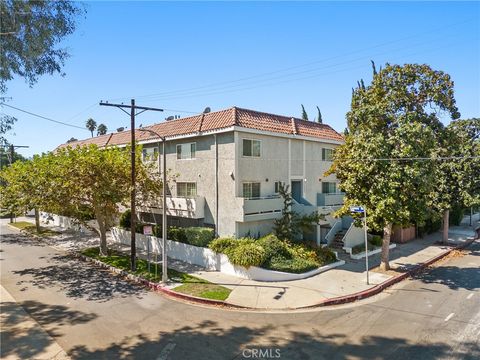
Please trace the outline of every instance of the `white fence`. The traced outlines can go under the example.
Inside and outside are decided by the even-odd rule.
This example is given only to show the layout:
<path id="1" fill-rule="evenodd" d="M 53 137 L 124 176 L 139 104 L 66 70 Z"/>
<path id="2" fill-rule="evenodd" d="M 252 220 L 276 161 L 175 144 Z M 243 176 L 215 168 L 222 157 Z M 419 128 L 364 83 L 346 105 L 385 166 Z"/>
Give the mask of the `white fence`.
<path id="1" fill-rule="evenodd" d="M 167 240 L 167 253 L 168 257 L 186 262 L 192 264 L 199 265 L 209 270 L 213 270 L 241 278 L 262 281 L 286 281 L 306 278 L 328 270 L 335 267 L 343 265 L 345 261 L 340 261 L 318 268 L 306 273 L 296 274 L 269 270 L 253 266 L 247 269 L 241 266 L 233 265 L 225 254 L 218 254 L 209 249 L 177 242 L 171 240 Z M 137 248 L 147 251 L 149 241 L 150 243 L 150 251 L 154 252 L 161 253 L 161 239 L 154 236 L 148 236 L 141 234 L 136 234 L 136 242 Z M 130 231 L 125 230 L 118 228 L 112 228 L 112 235 L 113 241 L 125 245 L 130 245 Z"/>

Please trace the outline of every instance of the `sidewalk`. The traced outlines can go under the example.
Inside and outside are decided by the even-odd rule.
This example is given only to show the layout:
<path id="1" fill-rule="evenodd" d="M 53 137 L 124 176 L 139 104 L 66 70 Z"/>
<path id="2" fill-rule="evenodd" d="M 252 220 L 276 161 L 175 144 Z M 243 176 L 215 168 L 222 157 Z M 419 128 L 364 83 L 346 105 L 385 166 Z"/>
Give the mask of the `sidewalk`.
<path id="1" fill-rule="evenodd" d="M 24 309 L 19 305 L 3 286 L 0 285 L 0 299 L 1 315 L 0 319 L 1 331 L 1 352 L 0 354 L 2 359 L 46 359 L 65 360 L 70 358 L 52 337 L 44 331 L 42 327 L 26 313 Z"/>
<path id="2" fill-rule="evenodd" d="M 324 299 L 348 295 L 369 289 L 393 277 L 392 275 L 369 271 L 370 285 L 366 285 L 365 259 L 352 260 L 344 265 L 306 279 L 284 282 L 263 282 L 241 279 L 217 272 L 203 271 L 196 271 L 191 274 L 232 289 L 232 293 L 226 301 L 231 304 L 257 308 L 280 309 L 310 306 L 319 303 Z M 439 232 L 405 244 L 397 244 L 396 248 L 390 250 L 390 264 L 393 269 L 407 270 L 442 253 L 451 247 L 434 244 L 442 239 Z M 452 227 L 452 233 L 449 233 L 449 244 L 457 245 L 467 240 L 467 236 L 457 233 L 460 229 L 464 234 L 469 229 Z M 380 253 L 369 257 L 369 269 L 377 267 L 380 263 Z M 473 237 L 474 233 L 471 229 L 468 233 Z"/>
<path id="3" fill-rule="evenodd" d="M 177 260 L 169 259 L 169 267 L 182 271 L 206 280 L 227 287 L 233 291 L 225 302 L 229 304 L 252 308 L 267 309 L 286 309 L 313 306 L 324 300 L 353 294 L 371 289 L 389 279 L 443 253 L 453 246 L 461 244 L 476 235 L 474 230 L 480 225 L 477 220 L 471 228 L 463 222 L 461 226 L 451 226 L 449 233 L 449 247 L 438 243 L 442 240 L 442 232 L 437 232 L 404 244 L 397 244 L 396 248 L 390 250 L 390 267 L 398 271 L 391 271 L 384 273 L 369 270 L 369 285 L 366 284 L 365 259 L 355 260 L 350 260 L 344 265 L 306 279 L 281 282 L 263 282 L 243 279 L 215 271 L 206 271 L 198 266 L 187 264 Z M 369 269 L 377 268 L 380 263 L 380 253 L 369 257 Z M 146 254 L 138 249 L 138 257 L 146 258 Z M 128 247 L 117 247 L 117 249 L 128 252 Z"/>

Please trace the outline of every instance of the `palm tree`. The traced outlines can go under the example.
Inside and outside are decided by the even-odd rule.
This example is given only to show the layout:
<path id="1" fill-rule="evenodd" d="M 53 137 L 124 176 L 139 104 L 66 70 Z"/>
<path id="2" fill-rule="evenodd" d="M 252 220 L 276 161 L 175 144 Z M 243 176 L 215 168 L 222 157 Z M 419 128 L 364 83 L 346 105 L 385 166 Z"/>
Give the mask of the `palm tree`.
<path id="1" fill-rule="evenodd" d="M 97 135 L 104 135 L 106 134 L 108 130 L 107 126 L 102 123 L 103 124 L 99 124 L 97 130 Z"/>
<path id="2" fill-rule="evenodd" d="M 97 126 L 96 121 L 91 118 L 89 118 L 86 122 L 86 127 L 91 133 L 92 138 L 94 136 L 93 133 Z"/>

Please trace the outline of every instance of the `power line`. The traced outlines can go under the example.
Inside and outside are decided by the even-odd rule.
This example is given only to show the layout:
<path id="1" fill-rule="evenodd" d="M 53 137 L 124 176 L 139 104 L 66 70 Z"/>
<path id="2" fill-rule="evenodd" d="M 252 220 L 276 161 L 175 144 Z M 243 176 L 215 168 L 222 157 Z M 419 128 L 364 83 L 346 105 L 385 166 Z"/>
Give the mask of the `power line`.
<path id="1" fill-rule="evenodd" d="M 316 60 L 305 64 L 293 66 L 261 74 L 254 75 L 232 80 L 219 82 L 201 86 L 171 91 L 167 91 L 141 96 L 137 96 L 137 98 L 161 97 L 177 95 L 192 92 L 197 92 L 203 89 L 210 91 L 215 90 L 210 88 L 216 88 L 220 85 L 242 82 L 253 79 L 265 77 L 270 75 L 284 72 L 299 68 L 300 68 L 345 57 L 353 54 L 360 53 L 366 50 L 378 48 L 414 38 L 418 38 L 419 34 L 417 33 L 407 37 L 383 43 L 367 48 L 360 49 L 325 59 Z M 473 20 L 471 19 L 451 24 L 423 32 L 423 34 L 436 33 L 440 30 L 456 26 Z M 296 73 L 288 74 L 276 77 L 276 78 L 295 75 Z M 300 71 L 299 73 L 315 71 L 315 69 Z M 230 85 L 233 86 L 244 86 L 249 84 L 245 83 L 246 84 Z M 272 79 L 264 79 L 259 81 L 267 81 Z M 443 36 L 437 40 L 444 40 Z M 224 86 L 220 88 L 227 88 L 230 86 Z M 122 98 L 111 99 L 113 100 L 124 99 Z M 421 45 L 423 42 L 416 45 Z M 371 58 L 371 55 L 366 57 Z M 432 41 L 425 41 L 429 43 Z M 403 46 L 402 50 L 406 48 Z"/>
<path id="2" fill-rule="evenodd" d="M 89 130 L 83 127 L 67 123 L 53 119 L 37 114 L 33 113 L 29 111 L 25 110 L 9 105 L 5 103 L 0 103 L 0 105 L 6 106 L 8 107 L 27 114 L 49 121 L 59 124 L 88 131 L 90 131 Z"/>

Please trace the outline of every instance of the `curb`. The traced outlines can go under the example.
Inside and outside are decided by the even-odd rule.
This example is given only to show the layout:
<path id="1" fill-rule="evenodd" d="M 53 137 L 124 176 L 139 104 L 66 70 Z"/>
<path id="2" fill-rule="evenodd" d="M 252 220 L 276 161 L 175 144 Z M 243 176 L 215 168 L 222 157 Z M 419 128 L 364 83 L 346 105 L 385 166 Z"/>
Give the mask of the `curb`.
<path id="1" fill-rule="evenodd" d="M 324 300 L 316 304 L 303 307 L 295 308 L 296 310 L 327 306 L 344 304 L 367 298 L 376 295 L 391 286 L 417 273 L 432 264 L 440 260 L 452 252 L 452 251 L 462 249 L 472 244 L 476 239 L 471 239 L 446 251 L 424 262 L 417 265 L 408 271 L 385 281 L 369 289 L 343 296 L 327 299 Z"/>
<path id="2" fill-rule="evenodd" d="M 134 275 L 124 270 L 119 269 L 113 266 L 106 264 L 99 260 L 91 258 L 81 254 L 75 253 L 72 255 L 84 261 L 92 263 L 100 267 L 122 276 L 129 280 L 146 287 L 154 291 L 162 293 L 168 296 L 187 301 L 207 305 L 240 309 L 256 309 L 239 305 L 235 305 L 224 301 L 201 298 L 177 292 L 170 289 L 158 283 L 152 282 L 139 276 Z"/>
<path id="3" fill-rule="evenodd" d="M 387 288 L 407 278 L 412 276 L 432 264 L 440 260 L 455 250 L 463 249 L 473 243 L 476 239 L 471 239 L 461 244 L 451 248 L 428 260 L 417 265 L 408 271 L 385 281 L 371 288 L 355 293 L 347 295 L 323 300 L 319 303 L 302 307 L 288 308 L 288 310 L 301 310 L 349 303 L 368 298 L 378 294 Z M 237 309 L 250 310 L 272 310 L 265 308 L 255 308 L 232 304 L 225 301 L 208 299 L 201 298 L 177 292 L 162 285 L 148 280 L 112 266 L 104 263 L 99 260 L 91 258 L 81 254 L 76 253 L 72 254 L 83 261 L 93 263 L 100 267 L 108 270 L 125 278 L 148 288 L 152 290 L 166 295 L 166 296 L 198 304 Z"/>

